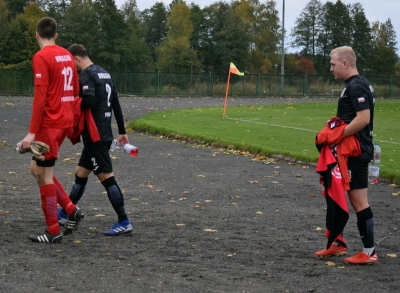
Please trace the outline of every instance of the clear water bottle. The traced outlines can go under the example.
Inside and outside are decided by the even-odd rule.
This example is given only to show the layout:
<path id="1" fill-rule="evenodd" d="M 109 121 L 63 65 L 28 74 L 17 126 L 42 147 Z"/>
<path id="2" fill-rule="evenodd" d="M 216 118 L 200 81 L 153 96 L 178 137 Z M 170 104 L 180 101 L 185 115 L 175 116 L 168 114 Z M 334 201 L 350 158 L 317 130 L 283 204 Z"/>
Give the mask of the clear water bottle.
<path id="1" fill-rule="evenodd" d="M 368 179 L 370 183 L 376 183 L 379 181 L 380 161 L 381 153 L 381 149 L 378 143 L 375 143 L 374 148 L 374 155 L 373 160 L 369 163 L 368 174 Z"/>
<path id="2" fill-rule="evenodd" d="M 122 143 L 118 144 L 117 139 L 114 139 L 112 142 L 111 148 L 117 150 L 122 151 L 122 152 L 130 155 L 131 156 L 135 157 L 138 155 L 139 151 L 139 150 L 136 146 L 129 144 Z"/>

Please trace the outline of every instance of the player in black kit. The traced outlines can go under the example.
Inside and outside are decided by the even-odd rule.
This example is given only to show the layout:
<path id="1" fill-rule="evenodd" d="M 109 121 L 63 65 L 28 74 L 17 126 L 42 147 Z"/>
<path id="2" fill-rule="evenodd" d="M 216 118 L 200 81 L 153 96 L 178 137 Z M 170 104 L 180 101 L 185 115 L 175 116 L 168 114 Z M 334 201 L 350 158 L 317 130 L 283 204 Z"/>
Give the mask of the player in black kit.
<path id="1" fill-rule="evenodd" d="M 368 164 L 372 160 L 374 150 L 372 141 L 373 137 L 373 127 L 375 96 L 372 87 L 366 78 L 359 75 L 356 65 L 356 57 L 352 48 L 347 46 L 342 46 L 331 51 L 330 70 L 334 75 L 336 79 L 346 82 L 338 102 L 337 117 L 344 121 L 347 125 L 343 133 L 342 138 L 352 135 L 356 135 L 360 143 L 361 155 L 348 158 L 348 171 L 351 179 L 350 186 L 348 193 L 349 200 L 356 213 L 357 219 L 357 224 L 361 239 L 363 243 L 363 251 L 359 252 L 354 256 L 345 258 L 344 261 L 351 264 L 373 264 L 378 262 L 378 257 L 375 251 L 374 242 L 374 217 L 368 202 Z M 345 242 L 341 241 L 332 244 L 330 248 L 316 252 L 317 255 L 324 256 L 343 255 L 347 253 L 347 247 Z"/>
<path id="2" fill-rule="evenodd" d="M 78 165 L 75 171 L 75 182 L 70 193 L 70 199 L 75 204 L 80 200 L 83 195 L 90 173 L 93 172 L 98 178 L 107 191 L 108 197 L 114 209 L 118 216 L 118 222 L 109 230 L 104 232 L 104 235 L 113 236 L 128 233 L 132 231 L 132 226 L 127 216 L 125 211 L 123 195 L 114 177 L 109 151 L 114 138 L 111 125 L 113 111 L 118 127 L 119 134 L 116 140 L 120 143 L 129 143 L 128 137 L 125 129 L 123 116 L 116 88 L 114 83 L 109 73 L 104 69 L 99 66 L 92 63 L 84 46 L 77 44 L 73 44 L 68 49 L 74 58 L 75 63 L 78 71 L 80 71 L 79 78 L 81 105 L 81 110 L 89 109 L 94 119 L 95 126 L 91 125 L 85 119 L 85 127 L 82 134 L 82 138 L 84 146 Z M 96 127 L 100 137 L 99 141 L 93 142 L 91 138 L 91 130 Z M 64 223 L 65 216 L 60 209 L 58 214 L 60 224 Z"/>

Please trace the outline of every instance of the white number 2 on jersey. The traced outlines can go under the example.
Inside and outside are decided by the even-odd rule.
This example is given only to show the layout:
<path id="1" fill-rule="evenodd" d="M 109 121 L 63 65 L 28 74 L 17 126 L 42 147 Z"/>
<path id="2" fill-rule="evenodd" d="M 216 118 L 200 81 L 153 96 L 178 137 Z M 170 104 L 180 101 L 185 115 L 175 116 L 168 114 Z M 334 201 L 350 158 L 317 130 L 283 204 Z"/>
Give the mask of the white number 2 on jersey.
<path id="1" fill-rule="evenodd" d="M 111 90 L 111 86 L 108 84 L 106 84 L 105 88 L 106 86 L 107 97 L 108 95 L 107 100 L 107 104 L 109 108 L 111 104 L 111 102 L 110 104 Z"/>
<path id="2" fill-rule="evenodd" d="M 72 79 L 73 81 L 73 71 L 71 67 L 64 67 L 63 71 L 62 69 L 62 73 L 64 76 L 64 91 L 71 90 L 73 90 Z"/>

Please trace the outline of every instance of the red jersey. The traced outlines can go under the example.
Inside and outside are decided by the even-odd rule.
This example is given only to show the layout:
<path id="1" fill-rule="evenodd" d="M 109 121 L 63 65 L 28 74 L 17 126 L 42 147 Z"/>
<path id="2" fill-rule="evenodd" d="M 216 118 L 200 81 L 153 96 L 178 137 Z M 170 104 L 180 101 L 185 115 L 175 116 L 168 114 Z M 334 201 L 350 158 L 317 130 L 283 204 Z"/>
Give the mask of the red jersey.
<path id="1" fill-rule="evenodd" d="M 73 127 L 74 121 L 74 98 L 79 95 L 79 82 L 78 75 L 72 55 L 65 49 L 57 45 L 48 45 L 34 55 L 32 63 L 34 78 L 34 82 L 35 90 L 32 108 L 32 117 L 29 131 L 36 134 L 40 127 L 47 127 L 64 129 Z"/>

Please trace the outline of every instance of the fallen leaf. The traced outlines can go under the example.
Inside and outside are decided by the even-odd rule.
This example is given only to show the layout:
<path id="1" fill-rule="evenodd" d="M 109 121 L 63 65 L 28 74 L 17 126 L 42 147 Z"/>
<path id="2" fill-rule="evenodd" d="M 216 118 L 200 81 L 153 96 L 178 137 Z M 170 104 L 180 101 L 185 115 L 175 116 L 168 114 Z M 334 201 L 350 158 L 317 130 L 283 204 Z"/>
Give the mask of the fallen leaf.
<path id="1" fill-rule="evenodd" d="M 156 192 L 163 192 L 163 190 L 156 190 Z"/>
<path id="2" fill-rule="evenodd" d="M 260 211 L 257 211 L 256 213 L 257 215 L 261 215 L 264 214 Z"/>
<path id="3" fill-rule="evenodd" d="M 201 205 L 195 205 L 194 208 L 197 209 L 201 209 Z"/>
<path id="4" fill-rule="evenodd" d="M 302 177 L 302 175 L 301 174 L 297 174 L 294 176 L 298 177 Z"/>
<path id="5" fill-rule="evenodd" d="M 10 174 L 15 174 L 15 172 L 7 172 Z"/>
<path id="6" fill-rule="evenodd" d="M 205 229 L 202 231 L 210 233 L 214 233 L 219 232 L 217 230 L 213 229 Z"/>
<path id="7" fill-rule="evenodd" d="M 89 230 L 97 230 L 97 228 L 93 227 L 89 227 Z"/>
<path id="8" fill-rule="evenodd" d="M 95 215 L 95 217 L 104 217 L 106 215 L 102 214 L 99 214 Z"/>
<path id="9" fill-rule="evenodd" d="M 149 185 L 146 187 L 153 189 L 155 187 L 153 185 Z"/>
<path id="10" fill-rule="evenodd" d="M 187 198 L 180 198 L 179 201 L 183 201 L 188 199 Z"/>
<path id="11" fill-rule="evenodd" d="M 395 254 L 387 254 L 387 256 L 392 258 L 396 258 L 398 256 Z"/>
<path id="12" fill-rule="evenodd" d="M 74 240 L 73 242 L 77 244 L 81 243 L 81 240 Z"/>
<path id="13" fill-rule="evenodd" d="M 317 226 L 316 231 L 321 231 L 323 229 L 319 227 L 318 228 Z"/>
<path id="14" fill-rule="evenodd" d="M 248 183 L 253 184 L 258 184 L 259 183 L 258 180 L 253 180 L 255 181 L 248 181 Z"/>
<path id="15" fill-rule="evenodd" d="M 311 193 L 310 196 L 311 197 L 315 197 L 316 195 Z"/>
<path id="16" fill-rule="evenodd" d="M 7 142 L 6 141 L 2 141 L 2 144 L 0 145 L 5 146 L 7 145 Z"/>
<path id="17" fill-rule="evenodd" d="M 58 249 L 57 248 L 57 252 L 59 252 L 59 253 L 63 251 Z"/>
<path id="18" fill-rule="evenodd" d="M 234 255 L 230 253 L 226 255 L 229 257 L 232 257 Z"/>
<path id="19" fill-rule="evenodd" d="M 330 261 L 329 261 L 325 263 L 329 266 L 335 266 L 335 263 Z"/>
<path id="20" fill-rule="evenodd" d="M 185 224 L 176 224 L 176 226 L 185 226 Z"/>
<path id="21" fill-rule="evenodd" d="M 208 203 L 212 202 L 212 200 L 204 200 L 204 202 Z"/>
<path id="22" fill-rule="evenodd" d="M 69 175 L 72 175 L 72 172 L 68 172 L 65 174 Z"/>
<path id="23" fill-rule="evenodd" d="M 206 178 L 206 176 L 204 175 L 199 175 L 196 177 L 202 178 Z"/>

